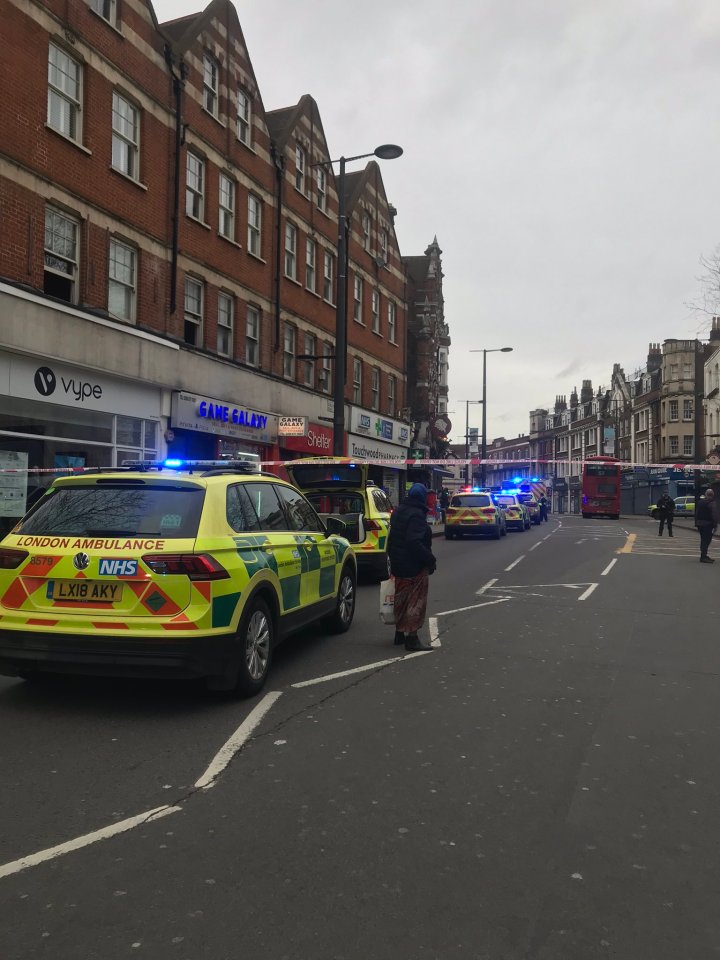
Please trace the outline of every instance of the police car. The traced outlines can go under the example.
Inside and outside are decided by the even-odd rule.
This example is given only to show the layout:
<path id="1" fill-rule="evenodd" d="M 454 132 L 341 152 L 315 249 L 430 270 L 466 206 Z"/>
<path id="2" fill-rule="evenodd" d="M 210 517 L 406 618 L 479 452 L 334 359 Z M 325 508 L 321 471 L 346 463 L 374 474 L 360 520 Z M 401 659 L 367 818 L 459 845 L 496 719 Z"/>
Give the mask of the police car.
<path id="1" fill-rule="evenodd" d="M 675 509 L 675 517 L 690 516 L 694 517 L 695 511 L 695 494 L 688 496 L 679 496 L 674 499 Z M 658 519 L 658 513 L 656 504 L 650 504 L 648 507 L 648 514 L 654 519 Z"/>
<path id="2" fill-rule="evenodd" d="M 390 520 L 393 507 L 385 492 L 368 479 L 368 464 L 345 458 L 305 458 L 283 464 L 292 482 L 308 499 L 322 518 L 337 518 L 345 523 L 345 536 L 352 545 L 360 572 L 368 572 L 378 578 L 385 579 L 389 576 L 387 545 Z"/>
<path id="3" fill-rule="evenodd" d="M 462 538 L 466 535 L 485 536 L 498 540 L 507 533 L 505 515 L 497 505 L 488 491 L 482 491 L 478 488 L 468 488 L 453 495 L 446 511 L 444 534 L 446 539 Z"/>
<path id="4" fill-rule="evenodd" d="M 290 632 L 322 620 L 334 633 L 347 631 L 353 620 L 356 592 L 356 560 L 338 519 L 321 520 L 309 502 L 294 487 L 278 478 L 251 472 L 251 465 L 224 461 L 165 461 L 164 465 L 133 462 L 127 469 L 99 470 L 55 479 L 45 494 L 0 544 L 0 674 L 30 678 L 41 672 L 205 678 L 210 689 L 234 689 L 245 696 L 257 692 L 267 680 L 274 646 Z"/>
<path id="5" fill-rule="evenodd" d="M 504 513 L 506 525 L 508 530 L 515 530 L 524 531 L 531 528 L 531 520 L 527 505 L 520 500 L 518 494 L 507 490 L 503 490 L 492 494 L 493 499 L 496 504 Z"/>

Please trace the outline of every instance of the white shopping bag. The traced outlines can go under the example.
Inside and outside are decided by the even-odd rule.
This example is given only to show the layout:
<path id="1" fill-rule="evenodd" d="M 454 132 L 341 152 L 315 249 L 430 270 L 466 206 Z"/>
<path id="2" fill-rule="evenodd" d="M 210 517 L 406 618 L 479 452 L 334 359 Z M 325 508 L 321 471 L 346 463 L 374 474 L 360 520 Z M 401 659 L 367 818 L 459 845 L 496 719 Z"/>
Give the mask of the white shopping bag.
<path id="1" fill-rule="evenodd" d="M 380 583 L 380 607 L 379 612 L 381 621 L 385 624 L 390 625 L 395 624 L 394 602 L 395 588 L 395 581 L 393 577 Z"/>

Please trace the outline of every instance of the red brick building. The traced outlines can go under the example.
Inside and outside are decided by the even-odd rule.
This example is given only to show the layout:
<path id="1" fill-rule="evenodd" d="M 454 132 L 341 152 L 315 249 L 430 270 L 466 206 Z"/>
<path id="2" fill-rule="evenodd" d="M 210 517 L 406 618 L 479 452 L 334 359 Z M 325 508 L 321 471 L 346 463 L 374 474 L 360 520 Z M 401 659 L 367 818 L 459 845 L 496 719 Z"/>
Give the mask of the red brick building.
<path id="1" fill-rule="evenodd" d="M 70 465 L 110 465 L 132 457 L 211 456 L 251 450 L 266 459 L 329 451 L 334 346 L 338 202 L 336 181 L 316 102 L 306 95 L 293 107 L 266 113 L 234 5 L 226 0 L 215 0 L 201 13 L 159 26 L 150 3 L 119 4 L 117 0 L 53 0 L 29 6 L 16 0 L 1 0 L 0 73 L 5 94 L 0 109 L 0 458 L 48 469 Z M 348 444 L 355 429 L 370 454 L 406 456 L 410 429 L 400 413 L 406 411 L 406 276 L 378 163 L 345 178 L 350 225 L 347 396 Z M 307 416 L 308 435 L 285 444 L 279 433 L 281 416 Z"/>

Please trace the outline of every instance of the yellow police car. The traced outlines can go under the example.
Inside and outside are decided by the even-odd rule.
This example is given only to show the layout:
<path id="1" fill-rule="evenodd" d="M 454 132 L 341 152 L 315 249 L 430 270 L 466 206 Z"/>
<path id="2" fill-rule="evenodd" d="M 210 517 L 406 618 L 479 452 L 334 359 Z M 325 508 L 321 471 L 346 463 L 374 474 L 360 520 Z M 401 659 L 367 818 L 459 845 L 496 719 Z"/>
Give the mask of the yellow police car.
<path id="1" fill-rule="evenodd" d="M 444 533 L 446 539 L 462 538 L 466 535 L 485 536 L 498 540 L 507 533 L 505 515 L 498 505 L 494 503 L 490 492 L 475 489 L 467 489 L 452 495 L 446 514 Z"/>
<path id="2" fill-rule="evenodd" d="M 322 518 L 336 517 L 345 523 L 345 536 L 349 541 L 355 554 L 360 572 L 368 572 L 380 579 L 386 579 L 389 574 L 387 543 L 390 520 L 393 507 L 385 492 L 368 479 L 368 464 L 346 458 L 305 458 L 283 464 L 292 482 L 308 499 Z"/>
<path id="3" fill-rule="evenodd" d="M 100 470 L 55 479 L 39 501 L 0 544 L 0 674 L 30 678 L 42 672 L 164 677 L 204 677 L 210 689 L 234 689 L 245 696 L 259 691 L 267 678 L 274 646 L 289 633 L 321 620 L 334 632 L 346 632 L 353 621 L 356 590 L 356 560 L 338 519 L 321 520 L 306 499 L 291 485 L 275 477 L 250 473 L 247 463 L 166 461 L 165 467 L 138 463 L 124 470 Z"/>
<path id="4" fill-rule="evenodd" d="M 506 491 L 501 491 L 492 495 L 493 500 L 496 504 L 504 513 L 506 524 L 508 530 L 515 530 L 524 531 L 530 528 L 531 524 L 530 515 L 527 508 L 527 505 L 520 500 L 518 494 Z"/>

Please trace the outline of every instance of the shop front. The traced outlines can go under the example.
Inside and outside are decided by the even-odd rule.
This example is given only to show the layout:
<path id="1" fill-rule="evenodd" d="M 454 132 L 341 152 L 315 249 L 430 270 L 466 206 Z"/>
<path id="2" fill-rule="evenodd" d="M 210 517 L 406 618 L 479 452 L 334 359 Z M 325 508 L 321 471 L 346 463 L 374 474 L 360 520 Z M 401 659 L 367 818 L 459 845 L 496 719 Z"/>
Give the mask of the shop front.
<path id="1" fill-rule="evenodd" d="M 281 460 L 286 461 L 297 459 L 303 457 L 331 457 L 333 448 L 333 427 L 310 421 L 308 417 L 279 416 L 278 439 Z M 289 479 L 281 466 L 271 472 L 276 472 L 284 479 Z"/>
<path id="2" fill-rule="evenodd" d="M 183 392 L 173 392 L 171 404 L 171 420 L 167 436 L 169 456 L 185 459 L 232 459 L 248 453 L 256 454 L 263 460 L 277 460 L 278 419 L 276 415 L 261 412 L 234 400 L 220 399 Z"/>
<path id="3" fill-rule="evenodd" d="M 25 512 L 29 497 L 40 487 L 45 488 L 52 478 L 52 471 L 82 467 L 113 467 L 128 459 L 153 459 L 157 457 L 160 443 L 161 390 L 135 382 L 108 376 L 104 373 L 47 360 L 0 352 L 0 534 L 4 535 Z M 4 472 L 22 470 L 21 474 Z"/>
<path id="4" fill-rule="evenodd" d="M 377 413 L 353 407 L 350 413 L 350 428 L 347 438 L 347 455 L 354 459 L 389 461 L 382 464 L 374 464 L 369 467 L 369 478 L 384 489 L 394 505 L 398 504 L 404 494 L 404 483 L 410 436 L 410 427 L 406 423 L 381 417 Z"/>

